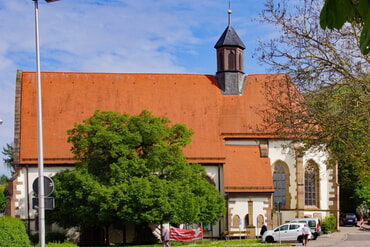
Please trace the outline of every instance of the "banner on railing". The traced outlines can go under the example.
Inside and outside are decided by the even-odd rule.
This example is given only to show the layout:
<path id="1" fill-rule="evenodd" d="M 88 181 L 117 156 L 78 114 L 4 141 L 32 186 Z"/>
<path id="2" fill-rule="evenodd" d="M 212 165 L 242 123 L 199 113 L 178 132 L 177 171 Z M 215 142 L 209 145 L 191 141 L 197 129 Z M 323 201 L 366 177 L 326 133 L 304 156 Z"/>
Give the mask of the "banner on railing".
<path id="1" fill-rule="evenodd" d="M 202 240 L 203 236 L 202 228 L 200 227 L 196 228 L 192 230 L 188 230 L 176 228 L 171 227 L 170 232 L 170 240 L 175 241 L 197 241 Z"/>

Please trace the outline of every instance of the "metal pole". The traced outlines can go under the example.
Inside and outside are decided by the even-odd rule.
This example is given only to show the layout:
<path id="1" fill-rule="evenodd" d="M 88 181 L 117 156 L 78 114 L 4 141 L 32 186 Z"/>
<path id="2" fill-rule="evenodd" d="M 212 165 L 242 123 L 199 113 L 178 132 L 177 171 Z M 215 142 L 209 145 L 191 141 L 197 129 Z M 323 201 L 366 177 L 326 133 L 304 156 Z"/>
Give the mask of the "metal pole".
<path id="1" fill-rule="evenodd" d="M 36 88 L 37 114 L 37 131 L 38 135 L 37 140 L 38 138 L 38 206 L 39 206 L 38 210 L 39 214 L 39 241 L 40 247 L 45 247 L 45 217 L 44 194 L 44 181 L 43 176 L 44 172 L 43 155 L 43 148 L 42 115 L 42 102 L 41 83 L 40 60 L 40 49 L 39 36 L 38 13 L 38 0 L 33 0 L 35 9 L 35 30 L 36 52 L 36 81 L 37 79 Z"/>
<path id="2" fill-rule="evenodd" d="M 279 242 L 281 245 L 281 233 L 280 226 L 281 222 L 280 207 L 280 200 L 278 203 L 278 218 L 279 232 Z"/>

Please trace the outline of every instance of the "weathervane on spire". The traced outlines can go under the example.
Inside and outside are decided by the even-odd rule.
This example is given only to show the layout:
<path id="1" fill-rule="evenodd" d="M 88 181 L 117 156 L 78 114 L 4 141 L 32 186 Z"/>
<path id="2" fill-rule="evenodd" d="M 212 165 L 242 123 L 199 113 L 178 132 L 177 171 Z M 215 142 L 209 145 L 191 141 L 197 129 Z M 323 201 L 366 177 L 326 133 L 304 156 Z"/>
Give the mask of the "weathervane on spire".
<path id="1" fill-rule="evenodd" d="M 231 0 L 229 0 L 229 4 L 228 15 L 228 25 L 231 26 L 231 13 L 232 15 L 231 6 Z"/>

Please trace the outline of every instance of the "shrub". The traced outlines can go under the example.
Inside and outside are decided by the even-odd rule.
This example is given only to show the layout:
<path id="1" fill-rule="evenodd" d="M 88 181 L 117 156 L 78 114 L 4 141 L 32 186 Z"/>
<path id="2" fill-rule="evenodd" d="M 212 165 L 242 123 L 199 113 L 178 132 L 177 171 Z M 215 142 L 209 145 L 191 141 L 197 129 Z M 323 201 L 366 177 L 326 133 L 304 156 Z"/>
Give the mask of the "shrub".
<path id="1" fill-rule="evenodd" d="M 323 221 L 321 223 L 321 228 L 323 233 L 326 234 L 335 230 L 336 229 L 337 221 L 336 217 L 334 215 L 330 215 L 330 216 L 325 217 Z"/>
<path id="2" fill-rule="evenodd" d="M 36 245 L 39 241 L 39 234 L 37 233 L 33 233 L 35 234 L 28 233 L 28 238 L 29 238 L 32 245 Z"/>
<path id="3" fill-rule="evenodd" d="M 29 247 L 29 239 L 27 233 L 26 228 L 24 224 L 20 219 L 14 218 L 7 216 L 2 216 L 4 217 L 0 217 L 0 242 L 2 247 Z"/>
<path id="4" fill-rule="evenodd" d="M 6 198 L 3 192 L 4 190 L 4 186 L 2 185 L 0 185 L 0 213 L 3 213 L 4 209 L 5 211 L 6 205 Z"/>
<path id="5" fill-rule="evenodd" d="M 48 243 L 44 246 L 49 247 L 77 247 L 79 246 L 73 243 L 67 242 L 63 242 L 65 243 Z M 40 247 L 40 244 L 36 244 L 38 245 L 35 245 L 35 247 Z"/>
<path id="6" fill-rule="evenodd" d="M 28 233 L 29 235 L 30 243 L 31 241 L 32 245 L 36 245 L 39 241 L 39 233 L 33 233 L 35 234 Z"/>

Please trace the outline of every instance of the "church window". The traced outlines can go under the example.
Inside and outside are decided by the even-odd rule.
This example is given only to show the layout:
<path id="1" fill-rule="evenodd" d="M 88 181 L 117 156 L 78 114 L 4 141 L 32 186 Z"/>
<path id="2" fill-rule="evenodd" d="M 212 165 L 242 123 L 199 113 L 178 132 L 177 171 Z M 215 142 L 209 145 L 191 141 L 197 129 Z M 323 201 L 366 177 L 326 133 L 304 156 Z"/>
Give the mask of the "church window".
<path id="1" fill-rule="evenodd" d="M 257 227 L 260 228 L 264 225 L 264 216 L 260 214 L 259 216 L 258 214 L 257 221 Z"/>
<path id="2" fill-rule="evenodd" d="M 236 56 L 234 52 L 235 51 L 230 50 L 228 57 L 228 60 L 229 70 L 235 70 L 236 68 Z"/>
<path id="3" fill-rule="evenodd" d="M 305 205 L 310 206 L 317 206 L 318 200 L 318 185 L 319 177 L 318 166 L 314 162 L 310 162 L 306 165 L 305 170 L 304 178 L 305 182 Z"/>
<path id="4" fill-rule="evenodd" d="M 238 70 L 240 71 L 244 71 L 243 66 L 244 66 L 243 61 L 243 54 L 241 53 L 239 53 L 239 59 Z"/>
<path id="5" fill-rule="evenodd" d="M 219 51 L 218 56 L 218 71 L 223 71 L 224 69 L 224 55 L 222 51 Z"/>
<path id="6" fill-rule="evenodd" d="M 232 225 L 232 227 L 236 228 L 240 228 L 239 227 L 240 218 L 239 215 L 235 215 L 233 218 Z"/>
<path id="7" fill-rule="evenodd" d="M 289 188 L 288 184 L 289 182 L 289 178 L 286 166 L 285 164 L 278 162 L 274 167 L 273 177 L 274 187 L 274 193 L 273 195 L 274 205 L 276 209 L 280 208 L 285 206 L 287 201 L 287 189 Z"/>
<path id="8" fill-rule="evenodd" d="M 244 219 L 244 223 L 245 227 L 250 225 L 249 222 L 249 214 L 247 214 Z"/>

